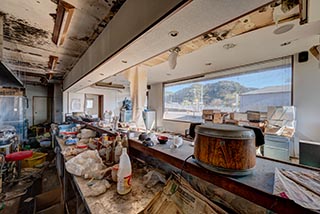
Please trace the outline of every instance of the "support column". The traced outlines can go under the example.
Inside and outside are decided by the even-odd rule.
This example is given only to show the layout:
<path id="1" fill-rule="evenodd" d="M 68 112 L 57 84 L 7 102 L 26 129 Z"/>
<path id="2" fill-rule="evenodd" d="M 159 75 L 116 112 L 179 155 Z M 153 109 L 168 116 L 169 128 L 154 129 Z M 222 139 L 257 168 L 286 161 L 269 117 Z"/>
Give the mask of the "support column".
<path id="1" fill-rule="evenodd" d="M 131 68 L 127 71 L 125 75 L 128 79 L 130 83 L 130 93 L 132 102 L 133 112 L 133 119 L 136 123 L 137 127 L 141 128 L 145 128 L 145 126 L 142 113 L 143 112 L 146 99 L 147 81 L 147 72 L 143 67 L 139 66 L 134 66 L 136 67 Z"/>

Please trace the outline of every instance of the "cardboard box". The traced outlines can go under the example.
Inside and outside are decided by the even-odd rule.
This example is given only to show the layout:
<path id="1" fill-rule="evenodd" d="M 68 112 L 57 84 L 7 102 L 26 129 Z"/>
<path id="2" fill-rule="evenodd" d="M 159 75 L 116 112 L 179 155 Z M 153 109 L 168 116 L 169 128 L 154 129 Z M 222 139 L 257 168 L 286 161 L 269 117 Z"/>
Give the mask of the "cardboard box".
<path id="1" fill-rule="evenodd" d="M 270 106 L 268 107 L 267 118 L 269 120 L 295 120 L 295 107 L 293 106 Z"/>
<path id="2" fill-rule="evenodd" d="M 202 113 L 204 114 L 202 115 L 207 115 L 216 113 L 220 113 L 221 111 L 218 109 L 203 109 Z"/>
<path id="3" fill-rule="evenodd" d="M 247 119 L 250 121 L 260 121 L 260 112 L 256 111 L 247 111 Z"/>
<path id="4" fill-rule="evenodd" d="M 230 113 L 230 119 L 232 120 L 243 121 L 247 121 L 247 115 L 246 113 L 232 112 L 234 113 Z"/>
<path id="5" fill-rule="evenodd" d="M 203 114 L 202 117 L 203 119 L 209 121 L 210 120 L 211 121 L 213 119 L 212 114 Z"/>
<path id="6" fill-rule="evenodd" d="M 222 119 L 222 114 L 220 113 L 215 113 L 213 116 L 213 123 L 222 123 L 223 121 L 222 122 L 223 117 Z"/>
<path id="7" fill-rule="evenodd" d="M 62 205 L 63 204 L 58 203 L 60 204 L 56 204 L 49 207 L 43 210 L 37 212 L 36 214 L 62 214 L 64 213 L 64 209 Z"/>
<path id="8" fill-rule="evenodd" d="M 59 188 L 57 188 L 50 191 L 35 196 L 35 202 L 34 200 L 35 206 L 35 212 L 33 213 L 40 214 L 51 214 L 64 213 L 62 204 L 61 206 L 61 195 L 62 197 L 61 189 Z"/>

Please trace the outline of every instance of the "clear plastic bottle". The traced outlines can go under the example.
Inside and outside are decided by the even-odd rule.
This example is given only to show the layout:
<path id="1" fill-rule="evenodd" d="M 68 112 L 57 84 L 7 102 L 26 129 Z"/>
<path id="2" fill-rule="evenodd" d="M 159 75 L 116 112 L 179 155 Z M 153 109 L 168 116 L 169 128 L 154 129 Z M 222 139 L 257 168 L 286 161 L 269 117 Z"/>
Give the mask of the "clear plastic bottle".
<path id="1" fill-rule="evenodd" d="M 126 134 L 125 134 L 122 139 L 122 147 L 128 148 L 129 144 L 128 146 L 128 138 Z"/>
<path id="2" fill-rule="evenodd" d="M 130 159 L 127 153 L 127 148 L 123 148 L 122 151 L 122 153 L 120 157 L 119 167 L 117 175 L 118 175 L 117 190 L 118 194 L 123 195 L 124 195 L 130 192 L 132 187 L 131 185 L 132 171 Z"/>
<path id="3" fill-rule="evenodd" d="M 118 142 L 117 143 L 117 147 L 116 145 L 114 156 L 115 154 L 114 158 L 114 162 L 116 163 L 119 163 L 120 157 L 122 153 L 122 149 L 123 147 L 121 141 L 120 141 Z"/>

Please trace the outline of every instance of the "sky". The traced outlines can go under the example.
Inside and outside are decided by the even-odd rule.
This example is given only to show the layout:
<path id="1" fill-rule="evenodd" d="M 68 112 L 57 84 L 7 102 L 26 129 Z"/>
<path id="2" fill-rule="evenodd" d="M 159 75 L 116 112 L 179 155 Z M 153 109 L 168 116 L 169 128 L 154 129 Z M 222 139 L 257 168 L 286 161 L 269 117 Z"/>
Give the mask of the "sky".
<path id="1" fill-rule="evenodd" d="M 267 71 L 251 73 L 244 74 L 235 76 L 231 76 L 222 78 L 218 78 L 210 80 L 207 80 L 199 82 L 200 83 L 204 84 L 211 83 L 215 83 L 221 81 L 225 81 L 225 80 L 238 82 L 239 83 L 243 86 L 247 87 L 260 88 L 269 87 L 267 86 L 286 85 L 291 84 L 291 75 L 292 73 L 291 68 L 278 68 L 280 69 L 267 70 Z M 175 92 L 183 88 L 188 87 L 195 83 L 196 82 L 191 82 L 193 83 L 188 83 L 177 85 L 170 86 L 165 89 L 168 93 L 168 91 Z"/>

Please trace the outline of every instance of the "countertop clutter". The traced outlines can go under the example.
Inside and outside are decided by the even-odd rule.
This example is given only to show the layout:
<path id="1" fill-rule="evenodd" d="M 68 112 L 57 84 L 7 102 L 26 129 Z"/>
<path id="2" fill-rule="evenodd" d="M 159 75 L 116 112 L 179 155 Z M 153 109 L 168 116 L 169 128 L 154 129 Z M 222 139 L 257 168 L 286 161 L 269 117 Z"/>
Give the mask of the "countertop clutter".
<path id="1" fill-rule="evenodd" d="M 56 135 L 55 140 L 58 148 L 61 162 L 57 164 L 58 171 L 62 169 L 64 172 L 60 173 L 64 181 L 65 203 L 68 204 L 68 188 L 65 184 L 71 181 L 73 188 L 78 195 L 86 211 L 90 213 L 100 213 L 107 210 L 113 213 L 138 213 L 147 207 L 151 209 L 155 209 L 151 204 L 155 205 L 154 201 L 156 197 L 161 197 L 157 193 L 165 190 L 164 186 L 167 181 L 166 179 L 173 172 L 187 176 L 189 184 L 192 191 L 207 197 L 218 197 L 216 196 L 209 196 L 200 190 L 209 188 L 212 184 L 216 190 L 215 194 L 228 191 L 232 193 L 224 193 L 220 200 L 223 200 L 230 209 L 237 210 L 242 210 L 236 203 L 227 203 L 229 197 L 234 198 L 240 196 L 245 204 L 255 210 L 272 210 L 278 212 L 286 211 L 290 210 L 292 213 L 313 212 L 309 209 L 307 209 L 290 200 L 274 195 L 274 188 L 275 172 L 280 169 L 303 173 L 319 173 L 319 170 L 283 162 L 261 157 L 256 157 L 256 164 L 253 170 L 249 175 L 243 176 L 224 175 L 224 173 L 217 172 L 204 168 L 196 162 L 193 156 L 194 150 L 192 142 L 183 140 L 182 144 L 177 147 L 173 146 L 175 139 L 172 135 L 164 134 L 159 134 L 159 136 L 168 136 L 168 140 L 165 144 L 155 143 L 151 146 L 145 145 L 143 137 L 137 134 L 131 136 L 128 141 L 128 151 L 132 165 L 132 178 L 130 181 L 133 189 L 127 194 L 121 195 L 117 193 L 117 184 L 114 178 L 114 170 L 118 170 L 118 165 L 115 165 L 115 159 L 108 159 L 109 155 L 103 150 L 108 150 L 108 145 L 116 147 L 112 142 L 121 142 L 120 134 L 91 125 L 85 122 L 81 122 L 83 129 L 78 131 L 89 136 L 95 134 L 94 138 L 85 140 L 80 138 L 78 144 L 87 144 L 87 147 L 79 148 L 77 144 L 73 145 L 66 145 L 65 141 L 69 137 Z M 90 152 L 97 157 L 97 161 L 103 164 L 102 168 L 98 168 L 93 175 L 89 175 L 90 169 L 96 168 L 92 161 L 89 161 L 88 156 L 84 158 L 91 163 L 89 168 L 85 168 L 86 161 L 80 161 L 83 169 L 87 170 L 85 173 L 72 171 L 68 165 L 73 159 L 85 155 Z M 208 185 L 203 186 L 197 190 L 192 188 L 199 188 L 197 180 L 209 181 Z M 147 183 L 147 178 L 156 179 Z M 88 135 L 90 129 L 95 132 Z M 79 166 L 75 169 L 79 170 Z"/>
<path id="2" fill-rule="evenodd" d="M 133 162 L 132 185 L 132 191 L 124 196 L 119 195 L 117 192 L 117 183 L 111 180 L 111 170 L 101 179 L 85 179 L 81 177 L 77 176 L 72 176 L 72 181 L 74 184 L 76 189 L 80 194 L 84 202 L 87 209 L 88 213 L 104 213 L 108 210 L 108 213 L 122 213 L 135 214 L 141 211 L 141 209 L 147 205 L 157 192 L 158 192 L 163 188 L 164 184 L 160 182 L 156 182 L 156 184 L 151 187 L 147 188 L 148 182 L 144 176 L 154 169 L 138 162 Z M 65 144 L 64 140 L 60 138 L 56 138 L 57 146 L 61 147 L 61 152 L 65 151 L 68 148 Z M 65 160 L 70 160 L 71 158 L 69 155 L 64 156 Z M 105 181 L 109 183 L 108 187 L 106 188 L 103 187 Z M 102 187 L 102 191 L 98 189 Z"/>
<path id="3" fill-rule="evenodd" d="M 320 0 L 247 0 L 227 1 L 201 0 L 149 0 L 50 0 L 0 0 L 0 214 L 197 214 L 219 214 L 320 213 L 320 122 L 319 117 L 320 65 Z"/>

